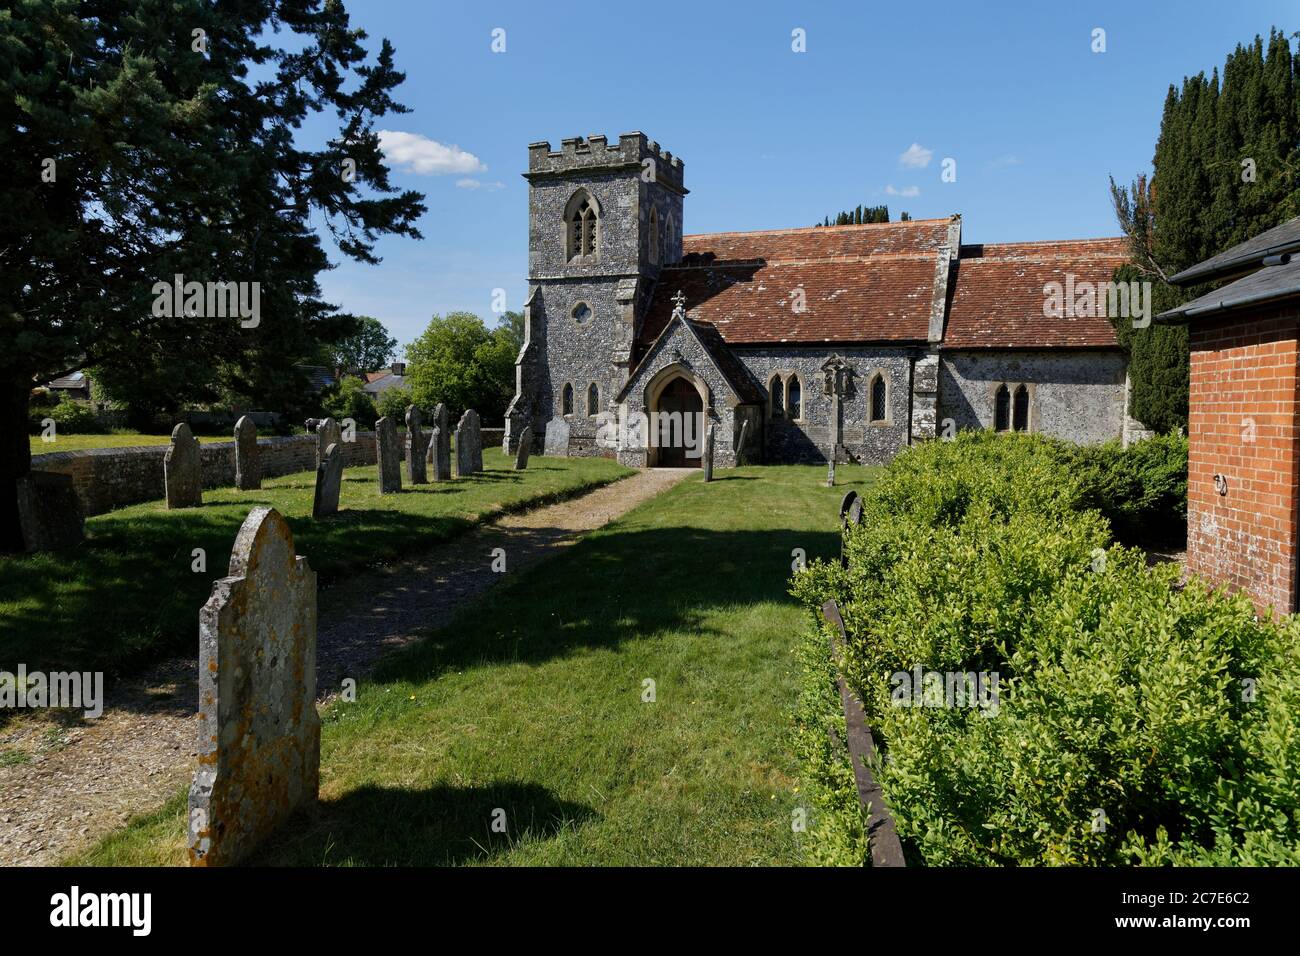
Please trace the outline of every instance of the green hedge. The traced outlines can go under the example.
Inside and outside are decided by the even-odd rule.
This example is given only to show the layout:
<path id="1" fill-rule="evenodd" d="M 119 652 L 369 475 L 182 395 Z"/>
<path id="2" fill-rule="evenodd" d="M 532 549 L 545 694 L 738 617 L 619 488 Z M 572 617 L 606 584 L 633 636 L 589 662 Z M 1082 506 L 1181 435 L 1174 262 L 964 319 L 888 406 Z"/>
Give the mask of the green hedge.
<path id="1" fill-rule="evenodd" d="M 848 536 L 849 569 L 818 562 L 794 578 L 793 591 L 816 613 L 826 598 L 838 599 L 850 635 L 844 675 L 857 690 L 888 759 L 876 770 L 911 858 L 932 865 L 1298 864 L 1300 858 L 1300 626 L 1257 621 L 1246 598 L 1217 595 L 1195 580 L 1180 590 L 1176 565 L 1148 568 L 1142 554 L 1111 542 L 1116 516 L 1143 518 L 1177 512 L 1166 491 L 1129 500 L 1134 476 L 1167 476 L 1180 443 L 1168 438 L 1129 456 L 1115 450 L 1078 451 L 1041 438 L 980 433 L 917 447 L 897 457 L 864 500 L 864 524 Z M 817 862 L 863 863 L 866 845 L 844 757 L 827 744 L 827 727 L 842 725 L 820 625 L 811 630 L 800 653 L 805 675 L 795 739 L 813 804 L 810 857 Z M 996 707 L 896 706 L 896 673 L 927 671 L 997 674 Z"/>
<path id="2" fill-rule="evenodd" d="M 44 428 L 43 421 L 48 418 L 54 420 L 57 434 L 70 435 L 107 433 L 108 429 L 100 422 L 91 403 L 70 398 L 65 395 L 33 395 L 29 408 L 28 427 L 31 434 L 40 434 Z"/>

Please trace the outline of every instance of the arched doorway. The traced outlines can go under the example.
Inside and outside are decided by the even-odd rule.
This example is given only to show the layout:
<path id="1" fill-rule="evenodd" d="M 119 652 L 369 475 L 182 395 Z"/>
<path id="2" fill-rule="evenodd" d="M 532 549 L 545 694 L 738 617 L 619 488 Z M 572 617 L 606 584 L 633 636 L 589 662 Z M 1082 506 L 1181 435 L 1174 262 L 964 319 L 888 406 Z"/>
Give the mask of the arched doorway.
<path id="1" fill-rule="evenodd" d="M 695 384 L 683 376 L 678 376 L 670 381 L 659 393 L 654 411 L 660 414 L 652 417 L 651 428 L 658 442 L 654 463 L 657 467 L 698 467 L 702 464 L 699 454 L 688 455 L 688 448 L 695 450 L 702 448 L 704 421 L 702 398 Z"/>

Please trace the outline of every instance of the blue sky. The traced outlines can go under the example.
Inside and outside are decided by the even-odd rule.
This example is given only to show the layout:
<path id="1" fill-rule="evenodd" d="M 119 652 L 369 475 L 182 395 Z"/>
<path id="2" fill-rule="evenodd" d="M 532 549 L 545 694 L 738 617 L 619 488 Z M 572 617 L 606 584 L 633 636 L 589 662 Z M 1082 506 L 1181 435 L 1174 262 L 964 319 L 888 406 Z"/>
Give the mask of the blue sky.
<path id="1" fill-rule="evenodd" d="M 403 345 L 420 333 L 433 313 L 470 310 L 492 322 L 492 290 L 505 288 L 507 308 L 520 308 L 526 289 L 527 221 L 526 144 L 578 135 L 641 130 L 686 163 L 686 233 L 807 226 L 842 208 L 878 202 L 921 218 L 963 213 L 963 240 L 981 242 L 1091 237 L 1115 234 L 1106 176 L 1125 181 L 1148 169 L 1168 84 L 1220 65 L 1233 47 L 1274 26 L 1295 31 L 1294 5 L 1281 2 L 1080 3 L 676 2 L 505 3 L 449 4 L 419 0 L 349 0 L 354 23 L 368 31 L 372 50 L 388 36 L 407 79 L 396 96 L 413 110 L 380 122 L 415 150 L 390 155 L 394 184 L 424 191 L 428 210 L 419 224 L 425 240 L 391 239 L 380 242 L 378 267 L 345 262 L 321 279 L 327 299 L 349 311 L 378 316 Z M 941 182 L 941 162 L 956 159 L 957 182 Z M 1105 29 L 1106 52 L 1091 52 L 1093 29 Z M 806 53 L 792 52 L 792 30 L 806 31 Z M 496 28 L 505 30 L 505 53 L 491 51 Z M 329 132 L 322 120 L 303 131 L 309 139 Z"/>

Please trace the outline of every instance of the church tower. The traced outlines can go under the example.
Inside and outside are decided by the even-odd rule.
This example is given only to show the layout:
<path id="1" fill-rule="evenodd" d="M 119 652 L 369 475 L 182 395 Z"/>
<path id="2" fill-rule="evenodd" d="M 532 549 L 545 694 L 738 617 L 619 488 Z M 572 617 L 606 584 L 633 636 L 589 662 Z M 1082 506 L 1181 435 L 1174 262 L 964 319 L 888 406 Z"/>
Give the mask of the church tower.
<path id="1" fill-rule="evenodd" d="M 549 424 L 553 432 L 547 446 L 576 455 L 602 454 L 595 442 L 599 413 L 611 411 L 612 400 L 629 377 L 635 339 L 660 268 L 681 261 L 684 164 L 638 131 L 621 135 L 616 146 L 609 145 L 605 136 L 565 139 L 556 153 L 547 141 L 530 144 L 528 170 L 524 175 L 529 184 L 529 292 L 525 307 L 525 343 L 516 363 L 516 395 L 507 414 L 505 448 L 514 452 L 524 426 L 530 426 L 539 449 Z"/>

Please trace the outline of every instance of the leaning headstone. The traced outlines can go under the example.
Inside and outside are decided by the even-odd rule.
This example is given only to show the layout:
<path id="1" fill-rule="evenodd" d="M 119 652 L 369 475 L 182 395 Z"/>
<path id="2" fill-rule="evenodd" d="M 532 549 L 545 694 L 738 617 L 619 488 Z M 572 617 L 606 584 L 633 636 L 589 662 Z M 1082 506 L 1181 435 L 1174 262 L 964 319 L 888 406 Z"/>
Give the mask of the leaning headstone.
<path id="1" fill-rule="evenodd" d="M 419 409 L 411 404 L 406 410 L 405 417 L 409 442 L 409 449 L 407 463 L 409 480 L 413 485 L 427 483 L 426 457 L 426 444 L 428 437 L 421 427 L 422 421 Z"/>
<path id="2" fill-rule="evenodd" d="M 742 423 L 737 442 L 735 452 L 735 463 L 738 468 L 748 463 L 748 458 L 746 450 L 746 444 L 750 425 L 750 421 L 747 417 Z"/>
<path id="3" fill-rule="evenodd" d="M 194 867 L 238 864 L 297 809 L 316 801 L 319 788 L 320 724 L 316 709 L 316 576 L 305 558 L 295 554 L 292 532 L 282 516 L 270 507 L 256 507 L 247 516 L 234 542 L 228 576 L 214 582 L 211 596 L 200 612 L 199 704 L 199 765 L 188 795 L 188 858 Z"/>
<path id="4" fill-rule="evenodd" d="M 826 483 L 827 487 L 835 487 L 835 457 L 832 455 L 829 461 Z"/>
<path id="5" fill-rule="evenodd" d="M 17 479 L 17 507 L 24 548 L 27 552 L 67 550 L 80 544 L 84 538 L 84 519 L 80 501 L 71 475 L 53 472 L 33 471 Z"/>
<path id="6" fill-rule="evenodd" d="M 329 446 L 341 442 L 341 428 L 331 416 L 317 422 L 315 430 L 317 438 L 316 453 L 316 463 L 319 468 Z"/>
<path id="7" fill-rule="evenodd" d="M 519 471 L 525 470 L 528 463 L 532 441 L 532 431 L 530 426 L 525 426 L 519 436 L 519 444 L 514 465 L 514 470 Z"/>
<path id="8" fill-rule="evenodd" d="M 703 478 L 704 482 L 711 482 L 713 475 L 716 423 L 710 422 L 706 430 L 703 453 Z"/>
<path id="9" fill-rule="evenodd" d="M 379 489 L 381 494 L 401 492 L 401 462 L 402 452 L 400 440 L 395 426 L 391 418 L 385 416 L 378 420 L 375 427 L 379 481 Z"/>
<path id="10" fill-rule="evenodd" d="M 429 444 L 428 461 L 433 467 L 433 481 L 446 481 L 451 479 L 451 464 L 450 435 L 446 405 L 439 402 L 435 409 L 433 420 L 433 429 Z"/>
<path id="11" fill-rule="evenodd" d="M 167 508 L 172 509 L 201 506 L 201 461 L 199 444 L 186 423 L 180 423 L 173 429 L 170 445 L 164 457 L 165 496 Z"/>
<path id="12" fill-rule="evenodd" d="M 330 445 L 326 451 L 324 459 L 316 470 L 316 475 L 313 508 L 313 517 L 318 518 L 337 513 L 338 509 L 345 456 L 341 444 Z"/>
<path id="13" fill-rule="evenodd" d="M 463 477 L 483 470 L 482 449 L 478 414 L 472 409 L 467 409 L 463 415 L 456 429 L 456 455 L 457 477 Z"/>
<path id="14" fill-rule="evenodd" d="M 568 457 L 570 431 L 569 424 L 564 418 L 552 418 L 545 427 L 543 455 L 549 456 Z"/>
<path id="15" fill-rule="evenodd" d="M 246 414 L 238 420 L 234 428 L 235 446 L 235 483 L 238 490 L 260 490 L 261 477 L 256 425 Z"/>

